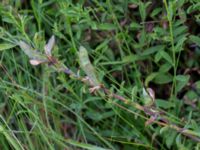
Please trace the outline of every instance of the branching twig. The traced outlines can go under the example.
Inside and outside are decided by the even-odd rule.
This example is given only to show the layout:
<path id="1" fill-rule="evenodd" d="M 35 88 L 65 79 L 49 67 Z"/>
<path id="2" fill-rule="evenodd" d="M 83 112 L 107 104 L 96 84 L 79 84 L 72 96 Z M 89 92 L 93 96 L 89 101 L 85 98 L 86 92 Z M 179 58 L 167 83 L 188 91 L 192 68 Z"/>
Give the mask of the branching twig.
<path id="1" fill-rule="evenodd" d="M 32 47 L 29 46 L 29 45 L 22 41 L 19 42 L 19 45 L 26 54 L 27 55 L 28 55 L 30 59 L 30 63 L 33 65 L 38 65 L 44 63 L 48 63 L 49 66 L 53 66 L 56 71 L 58 72 L 62 72 L 70 76 L 71 77 L 76 79 L 89 86 L 90 88 L 90 93 L 100 92 L 99 93 L 100 95 L 107 96 L 107 97 L 117 99 L 126 104 L 130 105 L 136 109 L 141 111 L 145 114 L 151 118 L 146 121 L 145 125 L 149 125 L 150 124 L 155 123 L 159 125 L 173 129 L 182 134 L 195 141 L 200 142 L 200 135 L 197 134 L 193 131 L 180 127 L 179 126 L 172 123 L 171 122 L 167 117 L 166 113 L 164 111 L 156 109 L 156 108 L 151 105 L 152 106 L 147 106 L 145 105 L 143 106 L 135 102 L 133 102 L 129 100 L 124 97 L 113 92 L 107 88 L 102 84 L 99 84 L 94 74 L 93 76 L 87 72 L 87 76 L 83 77 L 80 76 L 76 74 L 71 70 L 51 55 L 51 51 L 55 42 L 55 39 L 53 35 L 43 49 L 45 49 L 45 55 L 41 54 L 36 51 L 31 51 Z M 87 66 L 85 66 L 88 71 L 88 69 L 88 64 L 86 64 Z M 90 72 L 92 66 L 91 65 L 89 69 Z M 124 107 L 120 105 L 121 106 L 120 107 L 124 109 L 126 107 Z M 119 106 L 119 104 L 115 104 Z M 92 72 L 90 73 L 93 73 L 93 69 Z"/>
<path id="2" fill-rule="evenodd" d="M 95 87 L 87 76 L 83 77 L 81 77 L 77 75 L 67 67 L 63 68 L 56 68 L 61 65 L 58 65 L 54 64 L 55 68 L 55 69 L 60 70 L 71 77 L 72 77 L 80 81 L 84 84 L 86 84 L 91 88 L 93 88 L 100 92 L 102 92 L 103 91 L 106 96 L 117 99 L 121 101 L 125 104 L 128 104 L 139 110 L 144 112 L 147 116 L 154 117 L 154 120 L 151 120 L 152 122 L 162 126 L 168 127 L 175 130 L 181 134 L 182 134 L 195 141 L 200 142 L 200 137 L 193 132 L 193 131 L 183 128 L 171 123 L 170 122 L 163 114 L 165 114 L 164 111 L 157 110 L 156 108 L 152 107 L 143 106 L 137 103 L 131 101 L 118 94 L 114 93 L 107 88 L 103 85 L 99 85 L 98 89 L 97 87 L 96 89 Z"/>

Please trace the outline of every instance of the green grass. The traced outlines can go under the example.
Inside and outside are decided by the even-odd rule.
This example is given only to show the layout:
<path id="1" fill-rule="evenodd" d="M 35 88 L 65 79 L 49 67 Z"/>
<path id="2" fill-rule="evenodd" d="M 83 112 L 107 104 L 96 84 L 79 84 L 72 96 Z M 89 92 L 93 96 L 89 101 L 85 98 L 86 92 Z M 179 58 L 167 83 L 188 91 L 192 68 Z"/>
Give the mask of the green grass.
<path id="1" fill-rule="evenodd" d="M 200 121 L 199 117 L 200 111 L 200 82 L 199 78 L 200 54 L 200 35 L 199 31 L 200 21 L 200 2 L 196 0 L 163 1 L 119 0 L 73 0 L 3 0 L 0 4 L 0 133 L 0 149 L 7 150 L 14 149 L 18 150 L 25 149 L 88 149 L 92 150 L 115 149 L 134 149 L 138 150 L 149 149 L 158 149 L 162 150 L 173 149 L 185 150 L 190 149 L 200 150 Z M 23 41 L 34 48 L 29 53 L 34 54 L 35 50 L 45 57 L 44 47 L 51 35 L 55 36 L 56 41 L 52 54 L 59 62 L 53 66 L 47 63 L 34 66 L 29 63 L 30 59 L 19 46 L 19 41 Z M 96 74 L 97 79 L 111 92 L 106 94 L 101 90 L 95 93 L 90 93 L 90 87 L 79 80 L 92 73 Z M 84 67 L 80 62 L 85 62 L 78 57 L 79 46 L 84 46 L 88 53 L 92 65 L 95 71 Z M 60 70 L 64 65 L 71 69 L 75 74 L 70 76 Z M 164 113 L 158 116 L 149 113 L 150 110 Z M 121 96 L 126 100 L 120 100 L 113 97 L 113 93 Z M 155 92 L 155 97 L 150 96 L 151 92 Z M 165 118 L 168 122 L 161 120 Z"/>

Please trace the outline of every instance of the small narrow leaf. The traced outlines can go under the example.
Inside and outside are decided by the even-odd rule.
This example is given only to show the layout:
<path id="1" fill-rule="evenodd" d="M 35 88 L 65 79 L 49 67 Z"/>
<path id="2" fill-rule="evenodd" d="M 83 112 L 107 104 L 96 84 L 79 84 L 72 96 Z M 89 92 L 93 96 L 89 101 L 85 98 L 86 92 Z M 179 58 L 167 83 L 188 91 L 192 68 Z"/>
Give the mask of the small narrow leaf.
<path id="1" fill-rule="evenodd" d="M 139 24 L 135 22 L 132 22 L 130 25 L 130 29 L 133 30 L 137 30 L 143 27 Z"/>
<path id="2" fill-rule="evenodd" d="M 45 48 L 45 53 L 50 56 L 51 56 L 51 52 L 53 48 L 53 47 L 55 44 L 55 36 L 53 35 L 49 40 L 47 44 L 45 45 L 44 50 Z"/>
<path id="3" fill-rule="evenodd" d="M 161 51 L 161 53 L 162 57 L 166 60 L 171 64 L 173 65 L 173 61 L 171 57 L 167 52 L 163 51 Z"/>
<path id="4" fill-rule="evenodd" d="M 156 63 L 160 61 L 162 57 L 161 53 L 160 52 L 160 51 L 156 53 L 154 59 Z"/>
<path id="5" fill-rule="evenodd" d="M 29 45 L 22 41 L 20 41 L 19 44 L 20 47 L 29 58 L 30 58 L 34 55 L 32 55 L 33 51 L 32 53 L 33 49 L 30 45 Z"/>
<path id="6" fill-rule="evenodd" d="M 178 37 L 178 35 L 185 33 L 187 30 L 188 29 L 187 26 L 182 26 L 175 28 L 173 32 L 174 37 Z"/>
<path id="7" fill-rule="evenodd" d="M 169 2 L 168 11 L 169 9 L 169 11 L 167 16 L 169 21 L 173 21 L 172 20 L 174 14 L 173 9 L 173 2 Z"/>
<path id="8" fill-rule="evenodd" d="M 200 37 L 192 35 L 189 37 L 189 38 L 191 42 L 195 43 L 196 44 L 200 47 Z"/>
<path id="9" fill-rule="evenodd" d="M 35 50 L 34 51 L 32 47 L 23 41 L 20 41 L 18 44 L 25 54 L 31 59 L 42 60 L 47 59 L 43 56 L 41 56 L 43 55 L 39 53 L 39 52 Z"/>
<path id="10" fill-rule="evenodd" d="M 79 56 L 80 65 L 83 70 L 92 82 L 92 83 L 94 86 L 98 86 L 99 84 L 99 82 L 96 75 L 95 70 L 91 63 L 89 59 L 87 50 L 82 46 L 79 48 L 78 56 Z"/>
<path id="11" fill-rule="evenodd" d="M 97 27 L 98 30 L 109 30 L 107 31 L 112 30 L 116 30 L 117 28 L 117 26 L 113 24 L 109 23 L 105 23 L 103 24 L 99 24 Z"/>
<path id="12" fill-rule="evenodd" d="M 159 71 L 160 72 L 164 73 L 169 71 L 172 67 L 172 65 L 171 64 L 167 62 L 167 63 L 164 64 L 160 66 Z"/>
<path id="13" fill-rule="evenodd" d="M 169 101 L 168 101 L 161 99 L 156 99 L 155 102 L 157 107 L 167 109 L 175 107 L 175 104 Z"/>
<path id="14" fill-rule="evenodd" d="M 175 46 L 175 52 L 179 52 L 184 49 L 183 48 L 184 43 L 187 39 L 184 35 Z"/>
<path id="15" fill-rule="evenodd" d="M 0 51 L 1 51 L 5 50 L 10 49 L 16 46 L 16 45 L 9 43 L 0 43 Z"/>
<path id="16" fill-rule="evenodd" d="M 32 52 L 30 52 L 34 49 L 32 47 L 27 44 L 23 41 L 20 41 L 19 44 L 20 47 L 24 52 L 27 56 L 31 58 L 32 56 Z"/>
<path id="17" fill-rule="evenodd" d="M 144 55 L 149 55 L 155 53 L 155 52 L 164 50 L 165 46 L 163 45 L 156 45 L 158 46 L 154 46 L 147 49 L 141 54 Z"/>
<path id="18" fill-rule="evenodd" d="M 177 82 L 177 86 L 176 89 L 178 93 L 189 81 L 190 76 L 188 75 L 177 75 L 176 78 Z"/>

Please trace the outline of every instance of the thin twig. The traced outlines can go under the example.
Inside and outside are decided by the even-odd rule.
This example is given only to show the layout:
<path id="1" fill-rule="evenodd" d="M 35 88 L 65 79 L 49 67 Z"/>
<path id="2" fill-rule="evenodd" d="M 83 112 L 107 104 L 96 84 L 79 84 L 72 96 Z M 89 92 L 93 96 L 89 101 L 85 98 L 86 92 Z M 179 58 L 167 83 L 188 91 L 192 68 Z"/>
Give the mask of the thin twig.
<path id="1" fill-rule="evenodd" d="M 183 128 L 180 127 L 174 124 L 169 123 L 171 122 L 162 114 L 165 114 L 164 111 L 160 111 L 155 108 L 151 107 L 143 106 L 137 103 L 131 101 L 127 99 L 122 96 L 115 93 L 106 88 L 104 85 L 100 85 L 99 88 L 96 88 L 99 92 L 103 92 L 102 91 L 109 97 L 117 99 L 121 101 L 125 104 L 129 104 L 135 108 L 139 110 L 144 112 L 146 115 L 151 117 L 154 116 L 158 116 L 151 122 L 163 126 L 168 127 L 175 130 L 181 134 L 195 141 L 200 142 L 200 138 L 198 135 L 192 134 L 193 131 Z M 65 67 L 57 68 L 59 66 L 63 66 L 61 65 L 56 65 L 54 62 L 53 64 L 56 68 L 58 70 L 60 71 L 60 70 L 71 77 L 75 78 L 83 83 L 88 85 L 91 88 L 95 88 L 95 87 L 87 76 L 83 77 L 81 77 L 77 75 L 71 70 L 67 67 Z M 57 63 L 59 63 L 58 61 Z"/>

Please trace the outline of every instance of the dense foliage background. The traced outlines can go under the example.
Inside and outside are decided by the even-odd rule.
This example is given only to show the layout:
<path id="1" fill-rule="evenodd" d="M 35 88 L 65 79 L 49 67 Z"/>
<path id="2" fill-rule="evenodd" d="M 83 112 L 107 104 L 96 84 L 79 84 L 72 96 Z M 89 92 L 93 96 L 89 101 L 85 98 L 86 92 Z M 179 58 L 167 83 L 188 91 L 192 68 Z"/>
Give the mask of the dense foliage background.
<path id="1" fill-rule="evenodd" d="M 6 150 L 13 149 L 93 149 L 157 149 L 161 150 L 174 149 L 186 150 L 191 149 L 199 150 L 200 128 L 200 60 L 200 4 L 199 0 L 99 0 L 1 0 L 0 7 L 0 133 L 0 149 Z M 126 98 L 130 101 L 145 106 L 149 104 L 149 96 L 145 89 L 150 89 L 155 95 L 153 105 L 149 106 L 163 111 L 170 122 L 164 126 L 157 124 L 155 120 L 149 120 L 150 116 L 135 108 L 118 100 L 89 92 L 87 85 L 60 72 L 56 72 L 51 66 L 44 64 L 37 66 L 33 66 L 29 63 L 29 59 L 19 47 L 18 43 L 21 39 L 43 53 L 45 43 L 53 34 L 56 38 L 56 44 L 53 50 L 53 55 L 74 71 L 84 76 L 84 72 L 80 67 L 77 52 L 81 45 L 86 48 L 99 80 L 110 90 Z M 172 124 L 191 131 L 190 136 L 186 136 L 170 127 Z"/>

